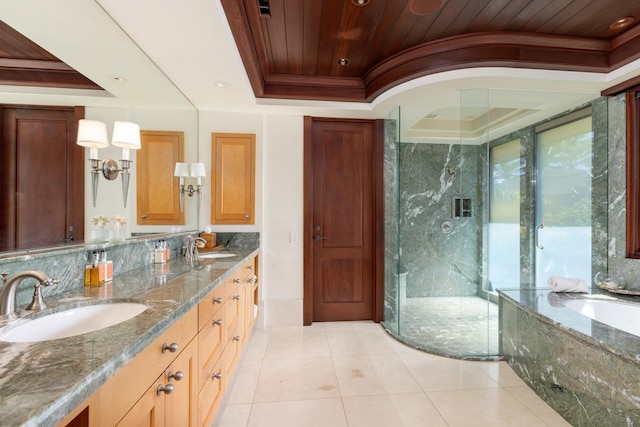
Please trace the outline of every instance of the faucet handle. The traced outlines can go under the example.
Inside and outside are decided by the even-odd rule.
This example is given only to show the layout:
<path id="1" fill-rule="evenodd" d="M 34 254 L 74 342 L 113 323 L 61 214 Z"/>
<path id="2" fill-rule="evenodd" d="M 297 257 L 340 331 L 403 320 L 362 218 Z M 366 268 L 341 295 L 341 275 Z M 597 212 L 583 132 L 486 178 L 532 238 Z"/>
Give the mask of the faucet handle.
<path id="1" fill-rule="evenodd" d="M 39 311 L 46 309 L 48 306 L 44 300 L 39 286 L 48 286 L 55 285 L 59 283 L 59 279 L 50 277 L 45 275 L 46 279 L 37 281 L 34 286 L 34 294 L 31 302 L 26 308 L 26 310 L 30 310 Z"/>
<path id="2" fill-rule="evenodd" d="M 2 277 L 3 284 L 6 283 L 8 276 L 8 272 L 5 271 L 5 272 L 0 273 L 0 274 Z"/>
<path id="3" fill-rule="evenodd" d="M 34 289 L 34 294 L 31 302 L 26 308 L 26 310 L 40 311 L 46 309 L 48 306 L 44 300 L 41 293 L 40 288 L 40 282 L 36 282 Z M 49 286 L 49 282 L 42 282 L 45 286 Z"/>
<path id="4" fill-rule="evenodd" d="M 49 278 L 49 280 L 43 281 L 41 284 L 45 286 L 50 286 L 59 284 L 60 280 L 57 278 Z M 35 285 L 38 286 L 38 284 Z"/>

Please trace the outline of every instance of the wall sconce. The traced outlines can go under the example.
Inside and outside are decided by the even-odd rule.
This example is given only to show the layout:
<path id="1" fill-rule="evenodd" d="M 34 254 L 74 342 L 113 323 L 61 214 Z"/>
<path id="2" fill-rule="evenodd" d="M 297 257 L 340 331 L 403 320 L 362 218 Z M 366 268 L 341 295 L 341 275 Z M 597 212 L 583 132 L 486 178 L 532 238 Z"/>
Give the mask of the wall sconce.
<path id="1" fill-rule="evenodd" d="M 179 189 L 180 193 L 180 211 L 183 212 L 184 200 L 184 193 L 191 197 L 196 193 L 198 194 L 198 212 L 199 210 L 202 191 L 202 177 L 206 177 L 205 167 L 203 163 L 193 163 L 189 164 L 180 162 L 175 165 L 174 177 L 175 176 L 180 178 L 180 185 Z M 196 186 L 195 189 L 191 183 L 185 187 L 185 178 L 190 178 L 188 177 L 196 178 Z"/>
<path id="2" fill-rule="evenodd" d="M 135 123 L 115 120 L 111 145 L 124 149 L 121 161 L 123 167 L 119 170 L 116 160 L 108 159 L 101 162 L 98 156 L 98 149 L 109 147 L 106 124 L 100 121 L 79 119 L 77 145 L 90 148 L 90 154 L 89 158 L 91 163 L 93 207 L 96 207 L 98 182 L 100 171 L 107 180 L 115 180 L 120 172 L 122 172 L 122 186 L 124 207 L 126 207 L 130 174 L 129 170 L 131 162 L 129 150 L 136 150 L 141 148 L 140 133 L 140 126 Z"/>

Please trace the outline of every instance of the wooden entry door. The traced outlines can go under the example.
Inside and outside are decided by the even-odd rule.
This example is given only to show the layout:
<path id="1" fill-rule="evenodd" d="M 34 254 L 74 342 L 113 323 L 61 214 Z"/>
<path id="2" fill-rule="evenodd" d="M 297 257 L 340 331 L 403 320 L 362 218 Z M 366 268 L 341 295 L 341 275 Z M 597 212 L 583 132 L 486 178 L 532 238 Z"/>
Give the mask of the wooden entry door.
<path id="1" fill-rule="evenodd" d="M 78 120 L 84 117 L 84 107 L 46 107 L 5 105 L 0 107 L 2 126 L 0 154 L 2 165 L 0 224 L 0 250 L 26 249 L 62 245 L 68 242 L 84 240 L 84 151 L 76 143 Z"/>
<path id="2" fill-rule="evenodd" d="M 381 132 L 378 128 L 382 124 L 375 121 L 305 118 L 305 269 L 304 324 L 308 325 L 315 321 L 363 320 L 381 320 L 381 279 L 379 272 L 381 261 L 380 252 L 382 212 L 380 201 L 382 165 L 379 145 Z"/>

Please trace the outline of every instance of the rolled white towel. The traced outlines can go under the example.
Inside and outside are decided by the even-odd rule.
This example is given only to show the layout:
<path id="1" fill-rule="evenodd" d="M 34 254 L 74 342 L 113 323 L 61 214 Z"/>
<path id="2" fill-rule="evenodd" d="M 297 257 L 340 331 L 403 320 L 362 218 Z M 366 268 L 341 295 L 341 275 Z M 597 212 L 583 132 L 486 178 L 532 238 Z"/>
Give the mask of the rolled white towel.
<path id="1" fill-rule="evenodd" d="M 588 288 L 586 283 L 583 279 L 570 278 L 558 276 L 551 276 L 548 280 L 548 286 L 555 292 L 567 292 L 588 293 Z"/>

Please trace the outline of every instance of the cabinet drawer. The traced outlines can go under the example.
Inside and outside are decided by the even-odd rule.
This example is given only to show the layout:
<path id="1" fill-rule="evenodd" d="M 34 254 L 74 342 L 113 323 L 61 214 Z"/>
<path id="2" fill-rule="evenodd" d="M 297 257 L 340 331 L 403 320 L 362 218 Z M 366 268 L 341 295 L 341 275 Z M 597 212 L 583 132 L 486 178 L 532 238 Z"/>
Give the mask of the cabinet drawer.
<path id="1" fill-rule="evenodd" d="M 208 427 L 212 426 L 218 408 L 222 399 L 226 386 L 226 375 L 224 357 L 220 357 L 209 373 L 199 394 L 198 403 L 198 425 L 202 427 Z"/>
<path id="2" fill-rule="evenodd" d="M 202 329 L 198 335 L 199 357 L 199 388 L 201 388 L 211 373 L 215 364 L 221 356 L 227 341 L 227 333 L 226 323 L 224 319 L 224 310 L 217 313 Z"/>
<path id="3" fill-rule="evenodd" d="M 226 300 L 226 284 L 224 281 L 211 291 L 209 295 L 202 299 L 198 305 L 198 330 L 202 329 L 206 324 L 210 323 L 211 318 L 223 307 Z"/>
<path id="4" fill-rule="evenodd" d="M 136 402 L 144 393 L 147 389 L 172 362 L 194 337 L 197 331 L 197 309 L 192 309 L 127 364 L 105 383 L 101 389 L 100 410 L 101 418 L 101 425 L 108 426 L 115 425 L 130 409 L 132 402 Z M 177 344 L 177 349 L 173 352 L 167 348 L 173 344 Z"/>

